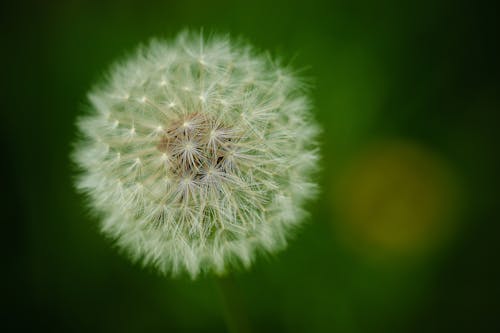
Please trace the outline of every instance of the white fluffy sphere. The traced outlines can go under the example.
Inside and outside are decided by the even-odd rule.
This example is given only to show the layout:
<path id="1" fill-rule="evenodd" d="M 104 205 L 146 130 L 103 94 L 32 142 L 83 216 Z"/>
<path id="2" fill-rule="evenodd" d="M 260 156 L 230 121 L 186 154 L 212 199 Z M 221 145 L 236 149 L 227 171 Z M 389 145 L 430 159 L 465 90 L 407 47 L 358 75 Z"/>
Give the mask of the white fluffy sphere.
<path id="1" fill-rule="evenodd" d="M 203 271 L 225 272 L 230 263 L 250 264 L 257 250 L 271 252 L 284 247 L 286 236 L 304 217 L 303 202 L 314 194 L 316 186 L 311 180 L 318 158 L 316 141 L 317 127 L 311 118 L 309 101 L 300 82 L 289 70 L 274 63 L 267 56 L 255 54 L 250 47 L 231 43 L 228 38 L 214 37 L 206 39 L 198 35 L 183 33 L 172 42 L 154 41 L 114 67 L 106 81 L 90 93 L 91 111 L 77 122 L 83 138 L 77 143 L 73 156 L 81 171 L 77 183 L 78 188 L 89 196 L 90 206 L 102 215 L 101 229 L 134 259 L 153 265 L 163 272 L 175 274 L 187 271 L 193 278 Z"/>

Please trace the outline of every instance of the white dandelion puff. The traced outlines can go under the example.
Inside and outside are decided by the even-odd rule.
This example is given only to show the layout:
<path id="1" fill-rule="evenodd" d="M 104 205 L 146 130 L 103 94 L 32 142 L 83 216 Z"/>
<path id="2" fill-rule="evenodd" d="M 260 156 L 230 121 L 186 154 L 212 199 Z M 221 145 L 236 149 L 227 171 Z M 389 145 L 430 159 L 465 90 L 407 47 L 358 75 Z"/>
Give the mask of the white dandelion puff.
<path id="1" fill-rule="evenodd" d="M 317 166 L 318 154 L 316 140 L 318 129 L 310 114 L 310 104 L 300 80 L 289 70 L 271 61 L 267 56 L 255 54 L 249 46 L 231 43 L 228 38 L 213 37 L 209 39 L 184 32 L 172 42 L 154 41 L 131 57 L 113 68 L 107 81 L 89 94 L 91 109 L 78 123 L 82 138 L 76 146 L 73 157 L 81 170 L 77 182 L 78 189 L 88 195 L 90 206 L 102 215 L 101 230 L 134 259 L 173 275 L 186 272 L 194 278 L 201 272 L 223 273 L 235 262 L 249 267 L 257 251 L 274 252 L 286 246 L 286 237 L 304 218 L 303 202 L 312 197 L 317 189 L 311 177 Z"/>

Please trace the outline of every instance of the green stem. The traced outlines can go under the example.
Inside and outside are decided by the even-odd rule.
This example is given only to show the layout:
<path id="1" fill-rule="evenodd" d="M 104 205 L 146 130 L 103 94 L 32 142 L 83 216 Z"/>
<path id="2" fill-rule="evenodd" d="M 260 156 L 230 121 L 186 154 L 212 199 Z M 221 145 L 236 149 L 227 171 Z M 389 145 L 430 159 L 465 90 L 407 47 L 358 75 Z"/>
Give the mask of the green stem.
<path id="1" fill-rule="evenodd" d="M 220 277 L 216 279 L 218 289 L 223 306 L 226 324 L 230 333 L 251 333 L 249 322 L 239 290 L 235 283 L 234 278 L 230 276 L 226 276 L 224 277 Z"/>

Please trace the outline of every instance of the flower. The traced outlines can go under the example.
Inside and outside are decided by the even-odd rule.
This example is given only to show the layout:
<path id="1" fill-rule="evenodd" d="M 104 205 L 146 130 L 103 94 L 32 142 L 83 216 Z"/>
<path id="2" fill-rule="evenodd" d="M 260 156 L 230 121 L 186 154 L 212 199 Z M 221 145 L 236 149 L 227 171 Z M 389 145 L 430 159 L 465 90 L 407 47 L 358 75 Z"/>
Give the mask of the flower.
<path id="1" fill-rule="evenodd" d="M 315 193 L 316 186 L 310 177 L 317 167 L 318 153 L 316 141 L 318 127 L 311 118 L 309 101 L 303 85 L 289 69 L 281 67 L 265 56 L 255 54 L 249 46 L 232 43 L 227 37 L 205 37 L 184 32 L 171 42 L 153 41 L 113 68 L 107 80 L 89 94 L 90 112 L 77 121 L 82 136 L 72 155 L 81 170 L 77 180 L 77 188 L 88 196 L 90 206 L 102 216 L 101 230 L 134 259 L 173 275 L 187 271 L 193 279 L 201 272 L 224 273 L 234 262 L 248 267 L 258 251 L 273 252 L 285 246 L 287 236 L 304 218 L 303 202 Z"/>

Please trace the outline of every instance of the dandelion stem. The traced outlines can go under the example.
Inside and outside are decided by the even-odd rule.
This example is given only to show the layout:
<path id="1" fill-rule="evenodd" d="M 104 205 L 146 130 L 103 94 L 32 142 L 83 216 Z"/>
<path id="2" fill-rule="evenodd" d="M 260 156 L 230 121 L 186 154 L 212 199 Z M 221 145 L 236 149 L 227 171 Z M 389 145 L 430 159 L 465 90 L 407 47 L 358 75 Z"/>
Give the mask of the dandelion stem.
<path id="1" fill-rule="evenodd" d="M 249 322 L 239 290 L 232 276 L 226 276 L 224 277 L 218 277 L 216 281 L 223 308 L 225 320 L 229 333 L 251 333 Z"/>

